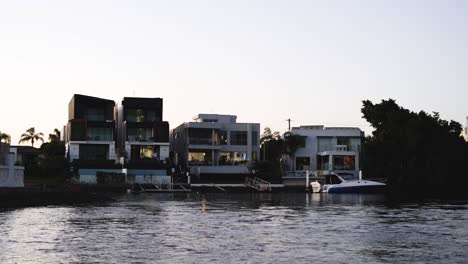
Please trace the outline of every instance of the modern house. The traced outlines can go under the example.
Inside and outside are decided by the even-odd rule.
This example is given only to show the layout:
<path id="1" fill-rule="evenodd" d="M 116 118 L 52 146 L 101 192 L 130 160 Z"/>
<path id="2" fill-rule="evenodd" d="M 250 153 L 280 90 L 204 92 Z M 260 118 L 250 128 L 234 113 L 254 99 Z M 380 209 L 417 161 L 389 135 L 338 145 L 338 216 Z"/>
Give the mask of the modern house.
<path id="1" fill-rule="evenodd" d="M 169 123 L 163 120 L 163 100 L 160 98 L 137 98 L 125 97 L 118 107 L 118 147 L 124 149 L 127 155 L 126 158 L 129 164 L 136 165 L 147 165 L 152 163 L 165 163 L 169 157 Z"/>
<path id="2" fill-rule="evenodd" d="M 290 133 L 306 137 L 305 146 L 298 148 L 294 155 L 290 155 L 295 159 L 290 158 L 286 160 L 283 165 L 284 172 L 283 183 L 286 185 L 299 185 L 304 186 L 305 182 L 305 172 L 308 171 L 313 175 L 318 176 L 333 172 L 345 172 L 358 176 L 360 167 L 360 163 L 361 140 L 363 136 L 363 132 L 358 128 L 338 127 L 310 126 L 293 127 Z"/>
<path id="3" fill-rule="evenodd" d="M 80 177 L 80 181 L 87 181 L 88 178 L 96 178 L 97 172 L 106 173 L 121 173 L 121 167 L 117 162 L 116 143 L 115 145 L 116 135 L 115 131 L 116 125 L 114 112 L 115 102 L 111 100 L 76 94 L 72 98 L 69 104 L 69 108 L 68 123 L 66 127 L 66 136 L 65 140 L 67 157 L 72 164 L 73 168 L 77 171 Z"/>
<path id="4" fill-rule="evenodd" d="M 79 175 L 79 182 L 93 184 L 97 183 L 114 184 L 137 183 L 148 183 L 164 185 L 169 185 L 171 180 L 167 173 L 167 164 L 166 160 L 169 156 L 169 124 L 162 121 L 162 98 L 133 98 L 125 97 L 118 106 L 111 100 L 82 95 L 74 95 L 69 104 L 69 121 L 65 129 L 67 156 L 75 173 Z"/>
<path id="5" fill-rule="evenodd" d="M 115 101 L 77 94 L 72 97 L 69 106 L 69 115 L 67 127 L 67 133 L 66 144 L 69 162 L 76 161 L 86 163 L 89 161 L 96 161 L 107 163 L 114 163 L 117 159 L 115 148 L 115 141 L 116 137 L 115 130 L 116 125 L 114 114 Z"/>
<path id="6" fill-rule="evenodd" d="M 125 157 L 125 166 L 128 170 L 129 182 L 141 182 L 142 177 L 152 178 L 158 178 L 158 182 L 163 181 L 161 176 L 167 176 L 167 170 L 169 166 L 169 123 L 163 120 L 163 98 L 145 98 L 125 97 L 117 107 L 116 111 L 118 127 L 117 148 Z"/>
<path id="7" fill-rule="evenodd" d="M 193 175 L 198 176 L 194 179 L 215 181 L 222 178 L 227 175 L 246 175 L 250 173 L 249 167 L 259 156 L 259 150 L 260 124 L 256 123 L 237 123 L 237 116 L 232 115 L 204 114 L 200 114 L 193 118 L 193 122 L 184 123 L 173 130 L 172 135 L 171 148 L 177 157 L 179 165 L 185 167 Z"/>

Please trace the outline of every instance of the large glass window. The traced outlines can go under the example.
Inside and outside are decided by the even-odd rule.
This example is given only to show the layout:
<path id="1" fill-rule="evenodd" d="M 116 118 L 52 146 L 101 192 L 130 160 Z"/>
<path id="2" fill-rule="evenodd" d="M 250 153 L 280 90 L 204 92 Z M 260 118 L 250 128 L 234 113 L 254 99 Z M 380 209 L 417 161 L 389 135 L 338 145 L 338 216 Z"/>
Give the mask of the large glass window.
<path id="1" fill-rule="evenodd" d="M 243 165 L 247 164 L 247 153 L 245 152 L 220 152 L 218 155 L 218 165 L 222 166 L 231 165 L 233 166 L 238 165 Z"/>
<path id="2" fill-rule="evenodd" d="M 200 145 L 212 145 L 213 143 L 213 131 L 212 129 L 208 129 L 190 128 L 188 134 L 189 132 L 189 144 Z"/>
<path id="3" fill-rule="evenodd" d="M 111 128 L 104 128 L 98 127 L 100 128 L 93 127 L 95 128 L 91 127 L 87 129 L 87 140 L 94 141 L 113 141 L 113 129 Z"/>
<path id="4" fill-rule="evenodd" d="M 126 120 L 130 122 L 160 122 L 160 121 L 155 110 L 134 109 L 127 109 L 126 112 Z"/>
<path id="5" fill-rule="evenodd" d="M 231 145 L 247 145 L 247 131 L 231 131 L 231 135 L 230 142 Z"/>
<path id="6" fill-rule="evenodd" d="M 191 166 L 209 166 L 213 164 L 212 159 L 212 152 L 209 150 L 204 151 L 202 150 L 190 150 L 188 158 L 190 167 Z"/>
<path id="7" fill-rule="evenodd" d="M 329 160 L 329 156 L 322 156 L 318 155 L 317 158 L 317 170 L 328 170 L 330 169 Z"/>
<path id="8" fill-rule="evenodd" d="M 149 128 L 128 128 L 127 131 L 127 139 L 128 141 L 141 142 L 150 142 L 154 141 L 153 129 Z"/>
<path id="9" fill-rule="evenodd" d="M 333 169 L 336 170 L 355 170 L 355 156 L 333 156 Z"/>
<path id="10" fill-rule="evenodd" d="M 251 141 L 252 146 L 257 146 L 258 144 L 258 132 L 256 131 L 252 131 L 251 135 L 252 137 Z"/>
<path id="11" fill-rule="evenodd" d="M 309 170 L 310 168 L 310 157 L 296 157 L 296 170 Z"/>
<path id="12" fill-rule="evenodd" d="M 158 153 L 159 151 L 159 146 L 152 146 L 136 145 L 132 145 L 131 148 L 131 158 L 132 160 L 151 159 L 159 159 Z"/>
<path id="13" fill-rule="evenodd" d="M 108 157 L 108 153 L 109 149 L 108 145 L 98 145 L 86 144 L 82 144 L 81 146 L 80 144 L 79 155 L 79 159 L 82 160 L 106 160 Z"/>
<path id="14" fill-rule="evenodd" d="M 91 121 L 105 121 L 105 110 L 102 108 L 86 108 L 85 117 L 86 120 Z"/>

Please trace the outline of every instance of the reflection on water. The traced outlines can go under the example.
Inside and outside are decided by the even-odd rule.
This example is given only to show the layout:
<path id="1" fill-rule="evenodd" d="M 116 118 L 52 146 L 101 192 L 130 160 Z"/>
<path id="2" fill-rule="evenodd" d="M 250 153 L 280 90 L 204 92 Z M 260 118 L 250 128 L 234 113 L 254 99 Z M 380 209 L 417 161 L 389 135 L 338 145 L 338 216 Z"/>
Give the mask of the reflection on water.
<path id="1" fill-rule="evenodd" d="M 98 206 L 70 207 L 45 207 L 0 211 L 0 263 L 104 262 L 108 263 L 137 262 L 147 263 L 162 262 L 196 262 L 303 263 L 320 262 L 327 263 L 465 263 L 467 258 L 468 234 L 468 204 L 464 202 L 390 203 L 382 196 L 370 195 L 294 194 L 154 194 L 121 196 L 115 203 Z"/>

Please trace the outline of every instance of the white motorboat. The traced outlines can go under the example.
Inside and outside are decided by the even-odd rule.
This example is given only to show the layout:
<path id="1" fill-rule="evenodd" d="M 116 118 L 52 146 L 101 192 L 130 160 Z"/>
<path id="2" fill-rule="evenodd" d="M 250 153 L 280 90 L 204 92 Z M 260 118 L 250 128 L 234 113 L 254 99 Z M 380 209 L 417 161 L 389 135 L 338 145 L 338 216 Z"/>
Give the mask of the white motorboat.
<path id="1" fill-rule="evenodd" d="M 386 184 L 378 182 L 366 180 L 363 180 L 361 175 L 357 180 L 353 175 L 349 174 L 340 174 L 333 173 L 323 176 L 323 183 L 319 183 L 318 181 L 311 183 L 312 191 L 315 192 L 341 193 L 376 193 L 383 192 L 386 186 Z"/>

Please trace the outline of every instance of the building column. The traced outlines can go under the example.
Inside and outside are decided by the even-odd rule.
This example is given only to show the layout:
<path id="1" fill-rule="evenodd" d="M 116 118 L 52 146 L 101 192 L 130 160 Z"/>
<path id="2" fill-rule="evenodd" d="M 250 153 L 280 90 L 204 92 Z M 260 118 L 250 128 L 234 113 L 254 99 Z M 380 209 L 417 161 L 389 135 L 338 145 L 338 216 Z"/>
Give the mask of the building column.
<path id="1" fill-rule="evenodd" d="M 333 155 L 330 154 L 329 157 L 329 171 L 333 171 L 333 165 L 334 167 L 333 160 Z"/>
<path id="2" fill-rule="evenodd" d="M 215 166 L 215 151 L 213 150 L 211 150 L 212 156 L 212 166 Z"/>

